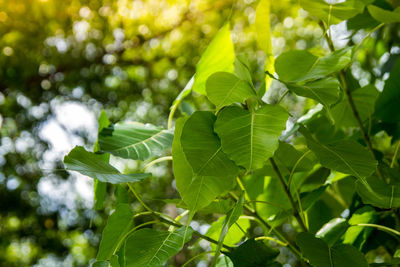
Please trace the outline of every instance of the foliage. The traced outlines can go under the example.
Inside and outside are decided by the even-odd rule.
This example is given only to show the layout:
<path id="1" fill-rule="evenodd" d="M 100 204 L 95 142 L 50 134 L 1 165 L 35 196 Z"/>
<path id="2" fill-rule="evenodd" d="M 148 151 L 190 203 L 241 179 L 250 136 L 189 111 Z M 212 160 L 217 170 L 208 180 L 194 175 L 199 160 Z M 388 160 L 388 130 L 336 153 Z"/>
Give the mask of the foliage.
<path id="1" fill-rule="evenodd" d="M 381 266 L 398 263 L 399 152 L 398 71 L 398 2 L 386 0 L 307 1 L 189 1 L 37 1 L 25 0 L 20 2 L 0 1 L 0 68 L 0 169 L 0 252 L 0 262 L 6 266 L 86 266 L 96 258 L 95 250 L 100 245 L 95 266 L 177 265 L 209 262 L 217 266 L 292 265 L 327 263 L 326 252 L 334 252 L 328 263 Z M 97 114 L 104 110 L 99 119 L 98 142 L 94 138 L 95 129 L 86 130 L 89 122 L 72 127 L 60 119 L 59 108 L 66 103 L 78 104 Z M 82 176 L 63 171 L 60 161 L 70 148 L 64 167 L 94 178 L 94 203 L 81 198 L 79 185 L 65 189 L 67 181 L 91 181 Z M 60 126 L 55 138 L 69 137 L 69 146 L 54 156 L 55 145 L 42 131 L 52 122 Z M 321 255 L 316 255 L 313 243 L 320 243 Z M 78 195 L 72 204 L 71 195 Z M 174 115 L 181 116 L 174 123 Z"/>
<path id="2" fill-rule="evenodd" d="M 383 123 L 398 124 L 396 81 L 398 74 L 398 60 L 380 93 L 372 85 L 360 86 L 349 70 L 357 63 L 359 52 L 378 29 L 395 20 L 397 11 L 383 11 L 371 1 L 347 1 L 332 5 L 322 1 L 303 1 L 301 6 L 320 21 L 329 50 L 320 55 L 311 49 L 287 51 L 278 56 L 273 67 L 267 64 L 265 68 L 266 78 L 272 78 L 287 86 L 287 92 L 310 99 L 309 112 L 287 124 L 291 112 L 279 103 L 267 103 L 263 93 L 268 92 L 269 82 L 259 81 L 251 75 L 251 69 L 245 57 L 234 57 L 228 22 L 215 36 L 197 64 L 194 78 L 174 103 L 169 116 L 170 127 L 176 108 L 191 91 L 206 96 L 215 107 L 212 111 L 194 110 L 185 113 L 176 121 L 172 146 L 172 157 L 157 157 L 170 154 L 172 133 L 161 129 L 133 125 L 125 128 L 117 124 L 106 127 L 99 134 L 100 153 L 136 160 L 149 159 L 149 165 L 172 159 L 176 186 L 183 202 L 174 202 L 185 211 L 175 218 L 150 208 L 137 192 L 132 181 L 127 181 L 128 187 L 146 211 L 131 216 L 131 218 L 146 216 L 154 220 L 138 224 L 116 224 L 120 205 L 111 216 L 103 234 L 103 240 L 114 239 L 113 253 L 97 260 L 110 260 L 113 254 L 126 260 L 119 261 L 119 266 L 163 266 L 168 259 L 183 249 L 195 249 L 199 244 L 194 237 L 209 241 L 216 249 L 204 251 L 215 255 L 210 266 L 230 266 L 229 259 L 234 266 L 280 266 L 276 245 L 289 249 L 299 264 L 321 267 L 330 266 L 368 266 L 368 261 L 374 264 L 377 249 L 384 249 L 389 262 L 397 257 L 394 252 L 398 247 L 398 207 L 399 163 L 398 159 L 399 139 Z M 360 30 L 370 31 L 358 45 L 336 49 L 327 27 L 366 13 L 380 23 L 378 27 L 371 29 L 370 24 L 361 25 Z M 199 213 L 222 213 L 212 202 L 234 200 L 223 212 L 227 215 L 221 220 L 208 219 L 213 233 L 219 228 L 220 235 L 202 234 L 189 226 Z M 92 174 L 97 162 L 86 162 L 78 168 L 69 167 L 71 161 L 79 161 L 82 155 L 71 152 L 64 161 L 68 168 L 101 180 L 102 172 Z M 269 51 L 270 44 L 258 23 L 257 29 L 264 51 Z M 265 1 L 260 1 L 257 16 L 264 15 L 269 8 Z M 385 149 L 375 140 L 384 132 L 389 143 Z M 148 228 L 149 224 L 169 226 L 168 230 L 161 231 Z M 251 219 L 250 227 L 241 228 L 240 218 Z M 291 227 L 296 239 L 281 230 L 284 225 Z M 232 237 L 234 224 L 240 229 Z M 258 88 L 253 85 L 254 80 L 261 84 Z M 226 256 L 219 258 L 221 250 Z M 185 223 L 179 222 L 187 215 Z M 224 242 L 229 234 L 230 242 Z"/>

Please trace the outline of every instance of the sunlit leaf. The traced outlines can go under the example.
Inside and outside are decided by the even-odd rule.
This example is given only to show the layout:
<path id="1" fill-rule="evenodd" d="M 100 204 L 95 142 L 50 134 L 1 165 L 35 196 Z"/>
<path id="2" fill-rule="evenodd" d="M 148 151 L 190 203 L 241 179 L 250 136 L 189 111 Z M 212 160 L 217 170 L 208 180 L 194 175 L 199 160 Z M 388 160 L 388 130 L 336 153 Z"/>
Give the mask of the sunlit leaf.
<path id="1" fill-rule="evenodd" d="M 272 48 L 271 36 L 270 13 L 270 6 L 271 0 L 260 0 L 256 10 L 255 25 L 257 36 L 257 40 L 260 47 L 262 48 L 266 55 L 264 70 L 272 74 L 275 72 L 274 65 L 274 58 Z M 265 88 L 264 93 L 268 89 L 272 81 L 271 77 L 267 75 L 265 77 L 265 82 L 264 86 Z"/>
<path id="2" fill-rule="evenodd" d="M 234 68 L 233 65 L 235 60 L 235 56 L 234 47 L 231 38 L 230 28 L 230 24 L 228 23 L 224 26 L 223 26 L 211 42 L 205 51 L 202 55 L 200 60 L 196 66 L 196 71 L 195 78 L 193 86 L 193 90 L 201 94 L 206 95 L 206 90 L 205 85 L 208 78 L 213 73 L 221 71 L 232 72 Z"/>
<path id="3" fill-rule="evenodd" d="M 206 86 L 207 95 L 211 102 L 215 105 L 217 110 L 219 110 L 223 107 L 235 103 L 241 103 L 248 98 L 252 96 L 256 96 L 255 90 L 252 86 L 248 81 L 239 79 L 238 77 L 233 74 L 226 72 L 218 72 L 213 74 L 209 77 L 207 81 Z"/>
<path id="4" fill-rule="evenodd" d="M 227 155 L 239 165 L 248 169 L 254 169 L 261 168 L 264 164 L 274 153 L 278 146 L 278 139 L 282 132 L 286 127 L 286 122 L 288 118 L 288 113 L 280 106 L 266 105 L 253 112 L 250 112 L 239 107 L 227 107 L 219 113 L 215 126 L 215 130 L 221 139 L 222 149 Z"/>

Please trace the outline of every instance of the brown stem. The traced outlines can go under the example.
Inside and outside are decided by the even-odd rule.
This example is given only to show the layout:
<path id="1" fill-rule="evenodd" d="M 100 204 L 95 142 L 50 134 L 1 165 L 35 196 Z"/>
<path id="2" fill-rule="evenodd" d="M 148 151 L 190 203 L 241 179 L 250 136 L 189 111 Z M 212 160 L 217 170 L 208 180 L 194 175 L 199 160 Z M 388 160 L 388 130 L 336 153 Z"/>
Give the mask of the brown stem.
<path id="1" fill-rule="evenodd" d="M 282 186 L 288 198 L 293 209 L 293 214 L 295 218 L 299 224 L 303 231 L 308 232 L 308 230 L 303 221 L 299 215 L 298 209 L 288 187 L 281 174 L 278 167 L 272 157 L 269 160 L 274 170 L 277 175 Z"/>

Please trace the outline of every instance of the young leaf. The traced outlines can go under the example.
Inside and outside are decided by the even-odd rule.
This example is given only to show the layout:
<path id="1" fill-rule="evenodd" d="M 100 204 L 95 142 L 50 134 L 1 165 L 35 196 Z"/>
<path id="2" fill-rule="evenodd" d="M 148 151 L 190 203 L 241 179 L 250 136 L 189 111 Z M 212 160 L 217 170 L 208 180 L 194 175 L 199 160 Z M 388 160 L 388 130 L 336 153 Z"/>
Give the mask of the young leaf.
<path id="1" fill-rule="evenodd" d="M 260 47 L 262 48 L 266 55 L 264 70 L 272 74 L 275 72 L 274 65 L 274 58 L 272 48 L 271 37 L 270 14 L 270 0 L 260 0 L 256 10 L 255 26 L 257 35 L 257 40 Z M 261 90 L 265 92 L 269 87 L 272 81 L 271 76 L 265 75 L 265 81 L 264 88 Z"/>
<path id="2" fill-rule="evenodd" d="M 321 239 L 315 237 L 309 233 L 304 232 L 298 234 L 296 238 L 296 244 L 300 247 L 301 251 L 305 257 L 309 259 L 312 266 L 317 267 L 325 267 L 329 266 L 336 267 L 342 266 L 363 267 L 367 267 L 368 264 L 363 254 L 351 245 L 345 245 L 341 244 L 330 247 Z"/>
<path id="3" fill-rule="evenodd" d="M 76 171 L 82 174 L 99 180 L 100 181 L 115 184 L 117 183 L 134 182 L 140 181 L 152 175 L 149 173 L 122 174 L 115 168 L 108 163 L 108 159 L 106 162 L 104 159 L 104 155 L 92 153 L 87 151 L 81 146 L 76 146 L 68 155 L 64 157 L 64 164 L 67 170 Z"/>
<path id="4" fill-rule="evenodd" d="M 102 130 L 99 135 L 99 143 L 101 150 L 112 154 L 119 157 L 137 160 L 144 160 L 154 156 L 160 155 L 164 151 L 171 147 L 173 137 L 173 133 L 168 130 L 164 130 L 160 127 L 158 127 L 148 124 L 145 125 L 137 122 L 133 122 L 129 123 L 122 123 L 107 127 Z"/>
<path id="5" fill-rule="evenodd" d="M 226 72 L 218 72 L 213 74 L 209 77 L 207 81 L 206 86 L 207 95 L 211 102 L 215 105 L 217 110 L 219 110 L 223 107 L 235 103 L 242 103 L 247 99 L 252 96 L 256 96 L 255 90 L 252 86 L 248 81 L 242 80 L 233 74 Z"/>
<path id="6" fill-rule="evenodd" d="M 400 207 L 400 191 L 397 186 L 387 184 L 376 176 L 371 176 L 366 178 L 366 182 L 371 189 L 372 187 L 373 193 L 369 189 L 365 184 L 358 181 L 356 183 L 356 189 L 361 198 L 363 203 L 372 205 L 376 207 L 389 209 L 397 207 Z"/>
<path id="7" fill-rule="evenodd" d="M 219 113 L 215 126 L 215 130 L 221 139 L 222 149 L 236 164 L 245 167 L 247 170 L 260 168 L 264 165 L 268 158 L 272 156 L 278 147 L 278 139 L 282 132 L 286 127 L 286 122 L 288 118 L 288 113 L 280 106 L 266 105 L 253 112 L 247 111 L 239 107 L 232 106 L 226 108 Z"/>
<path id="8" fill-rule="evenodd" d="M 183 200 L 188 206 L 190 210 L 196 211 L 208 205 L 219 195 L 232 187 L 235 176 L 226 176 L 222 177 L 204 176 L 194 174 L 190 165 L 187 161 L 183 152 L 180 141 L 183 126 L 186 120 L 187 119 L 181 118 L 176 121 L 175 132 L 172 149 L 173 163 L 173 169 L 177 188 Z"/>
<path id="9" fill-rule="evenodd" d="M 180 140 L 182 148 L 187 160 L 192 167 L 194 174 L 201 176 L 213 176 L 217 177 L 236 176 L 238 169 L 236 166 L 227 156 L 222 150 L 220 141 L 218 137 L 214 132 L 214 123 L 216 119 L 215 115 L 211 112 L 205 111 L 195 111 L 185 123 L 182 130 L 181 140 Z"/>
<path id="10" fill-rule="evenodd" d="M 398 7 L 394 10 L 392 11 L 386 10 L 374 5 L 369 5 L 368 8 L 368 10 L 371 15 L 375 20 L 385 23 L 393 23 L 400 22 L 400 7 Z"/>
<path id="11" fill-rule="evenodd" d="M 109 260 L 116 251 L 120 245 L 123 239 L 132 226 L 133 220 L 133 212 L 128 204 L 119 204 L 116 208 L 114 212 L 109 216 L 107 223 L 103 231 L 102 237 L 100 245 L 96 259 L 99 261 L 105 260 Z"/>
<path id="12" fill-rule="evenodd" d="M 329 143 L 323 143 L 315 139 L 305 127 L 301 127 L 300 132 L 306 137 L 307 145 L 311 151 L 312 150 L 319 160 L 322 166 L 344 173 L 353 175 L 358 178 L 362 179 L 371 175 L 376 170 L 377 164 L 376 160 L 373 157 L 363 146 L 356 142 L 351 140 L 342 140 Z"/>
<path id="13" fill-rule="evenodd" d="M 383 121 L 386 122 L 400 122 L 400 114 L 399 110 L 400 96 L 400 90 L 398 90 L 400 82 L 400 59 L 397 59 L 392 70 L 388 79 L 386 80 L 384 88 L 382 92 L 378 98 L 376 102 L 375 111 L 375 115 Z"/>
<path id="14" fill-rule="evenodd" d="M 175 255 L 182 249 L 184 244 L 190 240 L 193 230 L 189 227 L 184 226 L 172 231 L 159 231 L 146 228 L 136 231 L 127 239 L 125 251 L 126 263 L 126 267 L 140 267 L 147 266 L 156 267 L 163 266 L 169 258 Z"/>
<path id="15" fill-rule="evenodd" d="M 224 253 L 230 258 L 235 266 L 245 267 L 264 266 L 277 267 L 282 266 L 274 261 L 280 253 L 278 249 L 274 249 L 269 247 L 262 241 L 256 241 L 253 239 L 249 239 L 238 247 L 232 252 L 228 252 Z"/>
<path id="16" fill-rule="evenodd" d="M 233 67 L 235 56 L 234 47 L 231 38 L 230 28 L 230 24 L 228 23 L 223 26 L 211 42 L 205 51 L 202 55 L 199 61 L 196 66 L 196 72 L 193 86 L 193 90 L 201 94 L 205 95 L 206 91 L 205 85 L 208 78 L 211 74 L 221 71 L 232 72 L 234 68 Z"/>

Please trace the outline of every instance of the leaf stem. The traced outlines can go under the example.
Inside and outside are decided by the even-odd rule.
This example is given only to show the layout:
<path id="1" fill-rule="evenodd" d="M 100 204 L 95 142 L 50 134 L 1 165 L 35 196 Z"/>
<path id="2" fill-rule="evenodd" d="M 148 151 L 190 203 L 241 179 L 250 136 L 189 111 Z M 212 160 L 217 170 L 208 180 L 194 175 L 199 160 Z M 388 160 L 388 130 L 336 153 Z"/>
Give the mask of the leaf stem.
<path id="1" fill-rule="evenodd" d="M 282 246 L 286 246 L 284 247 L 288 246 L 288 244 L 274 238 L 266 236 L 259 236 L 261 237 L 256 237 L 255 239 L 256 241 L 261 240 L 267 240 L 275 242 L 281 245 Z"/>
<path id="2" fill-rule="evenodd" d="M 294 213 L 293 215 L 299 224 L 303 231 L 308 232 L 308 230 L 304 223 L 302 219 L 299 215 L 299 212 L 294 200 L 291 194 L 289 189 L 284 180 L 281 173 L 280 172 L 278 167 L 275 162 L 273 158 L 270 158 L 269 160 L 274 170 L 277 175 L 282 186 L 286 194 L 293 209 Z"/>
<path id="3" fill-rule="evenodd" d="M 166 157 L 162 157 L 154 160 L 150 162 L 144 166 L 143 171 L 152 166 L 158 163 L 165 161 L 169 161 L 171 160 L 172 162 L 172 156 L 164 156 Z"/>
<path id="4" fill-rule="evenodd" d="M 145 209 L 152 213 L 154 213 L 154 211 L 146 205 L 138 194 L 130 183 L 127 183 L 128 186 L 130 190 L 134 195 L 136 198 Z"/>
<path id="5" fill-rule="evenodd" d="M 374 224 L 366 224 L 362 223 L 360 224 L 356 224 L 352 226 L 358 226 L 371 227 L 376 228 L 389 233 L 393 234 L 397 236 L 400 236 L 400 232 L 388 227 L 380 225 Z"/>

